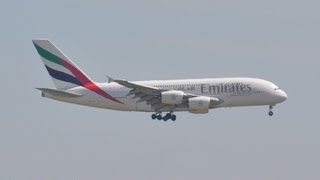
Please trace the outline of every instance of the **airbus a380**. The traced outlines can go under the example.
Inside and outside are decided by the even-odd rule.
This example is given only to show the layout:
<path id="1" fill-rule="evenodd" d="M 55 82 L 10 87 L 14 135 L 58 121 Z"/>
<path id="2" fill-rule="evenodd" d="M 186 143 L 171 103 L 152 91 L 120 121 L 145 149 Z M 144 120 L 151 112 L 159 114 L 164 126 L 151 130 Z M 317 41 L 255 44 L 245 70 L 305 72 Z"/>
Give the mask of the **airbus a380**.
<path id="1" fill-rule="evenodd" d="M 56 100 L 71 103 L 88 106 L 123 111 L 153 112 L 151 118 L 166 121 L 170 119 L 175 122 L 176 116 L 173 112 L 182 111 L 186 111 L 197 114 L 201 114 L 208 113 L 210 109 L 225 107 L 258 106 L 269 106 L 269 116 L 273 115 L 272 109 L 275 105 L 284 101 L 287 99 L 287 94 L 273 83 L 262 79 L 237 77 L 233 78 L 218 78 L 196 79 L 174 80 L 136 81 L 119 80 L 109 77 L 108 82 L 99 83 L 92 80 L 52 43 L 48 40 L 36 39 L 33 43 L 54 83 L 56 89 L 42 88 L 36 88 L 42 92 L 42 96 Z M 162 115 L 163 111 L 167 114 Z"/>

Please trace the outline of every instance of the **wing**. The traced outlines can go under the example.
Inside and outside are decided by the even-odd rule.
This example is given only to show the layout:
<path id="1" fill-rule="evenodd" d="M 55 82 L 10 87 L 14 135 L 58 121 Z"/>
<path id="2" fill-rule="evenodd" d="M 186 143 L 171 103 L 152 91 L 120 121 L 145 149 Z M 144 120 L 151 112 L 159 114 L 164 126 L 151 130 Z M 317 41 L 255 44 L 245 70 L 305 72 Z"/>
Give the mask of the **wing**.
<path id="1" fill-rule="evenodd" d="M 126 80 L 115 80 L 109 77 L 109 82 L 115 82 L 121 85 L 131 89 L 127 96 L 129 96 L 133 95 L 132 99 L 140 99 L 136 102 L 138 103 L 142 102 L 146 102 L 147 105 L 151 105 L 152 109 L 156 111 L 172 110 L 172 104 L 165 104 L 161 102 L 161 93 L 167 91 L 172 91 L 168 89 L 163 89 L 151 86 L 130 82 Z M 182 103 L 180 104 L 174 105 L 175 107 L 173 108 L 188 108 L 189 106 L 188 101 L 189 103 L 189 98 L 194 98 L 199 96 L 192 94 L 184 93 Z M 223 101 L 217 98 L 210 98 L 210 106 L 214 107 L 215 106 L 223 102 Z"/>
<path id="2" fill-rule="evenodd" d="M 138 103 L 142 102 L 146 102 L 147 105 L 151 105 L 154 110 L 155 108 L 155 111 L 158 111 L 167 106 L 166 104 L 161 103 L 161 92 L 168 91 L 166 90 L 155 87 L 144 85 L 139 84 L 130 82 L 125 80 L 111 80 L 121 85 L 131 89 L 127 95 L 129 96 L 133 95 L 132 99 L 140 99 L 136 102 Z"/>

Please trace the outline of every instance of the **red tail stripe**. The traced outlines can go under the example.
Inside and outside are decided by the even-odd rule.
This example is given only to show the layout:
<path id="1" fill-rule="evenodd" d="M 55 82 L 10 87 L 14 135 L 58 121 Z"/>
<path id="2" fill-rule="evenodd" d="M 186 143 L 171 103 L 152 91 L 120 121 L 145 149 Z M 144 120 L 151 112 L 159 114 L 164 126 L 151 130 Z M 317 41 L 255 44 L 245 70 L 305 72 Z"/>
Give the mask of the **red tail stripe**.
<path id="1" fill-rule="evenodd" d="M 65 67 L 70 70 L 73 75 L 80 81 L 83 86 L 92 91 L 106 98 L 115 102 L 117 102 L 123 104 L 122 102 L 116 99 L 104 91 L 99 87 L 85 75 L 79 70 L 71 64 L 68 62 L 60 58 L 59 58 Z"/>

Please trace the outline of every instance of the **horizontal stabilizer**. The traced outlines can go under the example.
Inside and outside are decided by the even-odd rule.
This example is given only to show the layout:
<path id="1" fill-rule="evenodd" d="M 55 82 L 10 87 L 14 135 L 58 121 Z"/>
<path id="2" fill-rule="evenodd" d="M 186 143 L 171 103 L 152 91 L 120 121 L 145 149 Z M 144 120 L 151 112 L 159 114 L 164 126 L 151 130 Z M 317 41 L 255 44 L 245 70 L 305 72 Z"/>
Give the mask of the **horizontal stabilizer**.
<path id="1" fill-rule="evenodd" d="M 42 96 L 46 97 L 48 95 L 58 97 L 72 98 L 81 97 L 82 95 L 77 93 L 69 92 L 58 90 L 51 89 L 45 88 L 35 88 L 41 91 L 42 92 Z"/>

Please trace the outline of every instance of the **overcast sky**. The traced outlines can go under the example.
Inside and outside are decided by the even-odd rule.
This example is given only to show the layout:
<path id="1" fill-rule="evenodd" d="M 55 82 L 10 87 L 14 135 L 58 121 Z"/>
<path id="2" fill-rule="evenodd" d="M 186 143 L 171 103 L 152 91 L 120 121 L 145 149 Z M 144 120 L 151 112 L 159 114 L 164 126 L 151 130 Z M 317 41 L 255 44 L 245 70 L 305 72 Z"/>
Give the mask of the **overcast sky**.
<path id="1" fill-rule="evenodd" d="M 53 1 L 39 0 L 20 1 L 14 0 L 9 1 L 3 0 L 0 7 L 0 49 L 1 54 L 0 67 L 1 92 L 0 111 L 0 179 L 13 180 L 86 180 L 90 179 L 101 180 L 109 179 L 124 180 L 164 180 L 213 180 L 283 180 L 320 179 L 320 127 L 319 114 L 320 20 L 319 1 L 305 0 L 272 0 L 264 1 L 242 0 L 163 0 L 159 1 L 141 0 L 88 1 L 74 0 L 57 0 Z M 36 87 L 54 87 L 36 51 L 31 42 L 32 38 L 48 38 L 61 48 L 74 62 L 96 81 L 107 81 L 105 74 L 115 78 L 135 80 L 170 79 L 243 76 L 264 78 L 275 83 L 287 92 L 289 99 L 275 108 L 273 117 L 267 117 L 268 107 L 231 108 L 211 110 L 207 115 L 196 115 L 186 112 L 177 114 L 178 118 L 176 122 L 152 121 L 149 113 L 122 112 L 84 107 L 55 101 L 41 97 Z"/>

